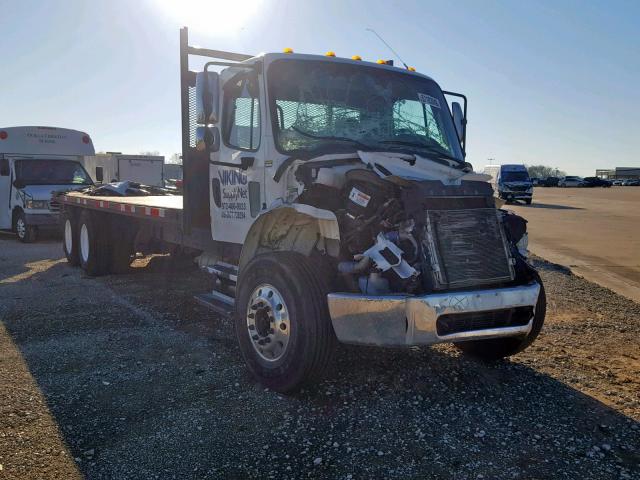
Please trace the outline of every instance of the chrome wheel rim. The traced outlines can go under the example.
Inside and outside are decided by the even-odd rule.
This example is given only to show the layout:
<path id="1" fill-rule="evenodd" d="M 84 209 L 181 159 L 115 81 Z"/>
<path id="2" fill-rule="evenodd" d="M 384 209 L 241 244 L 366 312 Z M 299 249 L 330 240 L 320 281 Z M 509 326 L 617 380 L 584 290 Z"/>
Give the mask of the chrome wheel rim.
<path id="1" fill-rule="evenodd" d="M 269 284 L 262 284 L 255 288 L 250 298 L 246 314 L 247 331 L 253 347 L 262 360 L 269 362 L 275 362 L 281 359 L 286 353 L 290 338 L 290 320 L 288 310 L 282 295 L 276 288 Z"/>
<path id="2" fill-rule="evenodd" d="M 80 236 L 80 247 L 81 255 L 82 259 L 85 263 L 88 262 L 89 256 L 89 238 L 87 226 L 83 223 L 81 227 Z"/>
<path id="3" fill-rule="evenodd" d="M 16 224 L 16 231 L 19 238 L 25 238 L 26 232 L 26 226 L 24 221 L 22 218 L 18 218 Z"/>
<path id="4" fill-rule="evenodd" d="M 69 219 L 65 220 L 64 235 L 65 246 L 67 253 L 70 254 L 72 253 L 73 244 L 72 235 L 72 228 L 71 223 Z"/>

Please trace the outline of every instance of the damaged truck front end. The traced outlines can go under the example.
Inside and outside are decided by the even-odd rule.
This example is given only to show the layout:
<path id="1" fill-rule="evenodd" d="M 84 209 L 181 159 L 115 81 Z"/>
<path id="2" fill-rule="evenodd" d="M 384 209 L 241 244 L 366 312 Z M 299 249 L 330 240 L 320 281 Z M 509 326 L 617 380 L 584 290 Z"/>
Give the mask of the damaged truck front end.
<path id="1" fill-rule="evenodd" d="M 536 273 L 527 262 L 523 252 L 526 239 L 526 222 L 520 217 L 496 207 L 491 186 L 474 175 L 459 171 L 456 178 L 429 179 L 403 178 L 392 173 L 394 165 L 401 160 L 392 155 L 361 152 L 367 163 L 359 162 L 345 172 L 335 172 L 344 178 L 342 186 L 328 173 L 314 176 L 318 179 L 331 179 L 326 184 L 310 183 L 300 199 L 331 198 L 317 206 L 333 209 L 340 227 L 340 255 L 332 262 L 336 271 L 333 290 L 327 298 L 333 328 L 339 341 L 354 344 L 384 346 L 428 345 L 443 342 L 470 342 L 504 338 L 515 339 L 508 348 L 494 348 L 484 356 L 503 356 L 523 349 L 537 332 L 536 319 L 544 316 L 542 285 Z M 429 171 L 428 160 L 416 158 Z M 313 194 L 314 189 L 322 190 L 323 195 Z"/>

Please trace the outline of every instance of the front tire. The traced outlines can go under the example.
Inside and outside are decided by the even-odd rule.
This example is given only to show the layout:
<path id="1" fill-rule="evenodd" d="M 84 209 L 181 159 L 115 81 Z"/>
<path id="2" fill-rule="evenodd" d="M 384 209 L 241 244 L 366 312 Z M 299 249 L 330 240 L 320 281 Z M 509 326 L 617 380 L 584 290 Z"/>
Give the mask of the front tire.
<path id="1" fill-rule="evenodd" d="M 541 289 L 536 306 L 535 311 L 532 328 L 528 335 L 524 337 L 514 337 L 462 342 L 456 343 L 455 346 L 464 353 L 474 357 L 489 361 L 493 361 L 517 354 L 525 349 L 532 344 L 539 334 L 544 323 L 546 312 L 546 296 L 543 284 L 539 281 Z"/>
<path id="2" fill-rule="evenodd" d="M 316 381 L 321 377 L 329 363 L 335 342 L 335 337 L 329 316 L 327 302 L 328 284 L 312 267 L 308 258 L 296 253 L 284 252 L 275 252 L 257 256 L 248 263 L 241 273 L 236 306 L 236 332 L 241 352 L 250 371 L 259 382 L 273 390 L 285 393 L 294 391 L 305 385 Z"/>
<path id="3" fill-rule="evenodd" d="M 15 221 L 14 230 L 19 240 L 24 243 L 32 243 L 36 241 L 37 235 L 37 227 L 27 224 L 26 216 L 24 212 L 20 211 L 17 216 Z"/>

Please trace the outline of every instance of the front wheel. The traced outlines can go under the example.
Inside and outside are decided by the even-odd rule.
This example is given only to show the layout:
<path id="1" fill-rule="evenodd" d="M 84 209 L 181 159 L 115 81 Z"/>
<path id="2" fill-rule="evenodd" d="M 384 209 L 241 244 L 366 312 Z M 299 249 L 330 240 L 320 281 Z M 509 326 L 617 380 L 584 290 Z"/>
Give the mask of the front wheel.
<path id="1" fill-rule="evenodd" d="M 532 328 L 528 335 L 521 337 L 514 337 L 483 340 L 478 340 L 456 343 L 455 346 L 460 350 L 466 354 L 485 360 L 493 361 L 517 354 L 527 348 L 537 337 L 541 330 L 544 323 L 546 312 L 546 296 L 544 287 L 540 281 L 540 287 L 541 287 L 536 306 L 533 321 Z"/>
<path id="2" fill-rule="evenodd" d="M 27 224 L 26 216 L 23 212 L 19 212 L 16 219 L 14 229 L 17 236 L 20 241 L 24 243 L 31 243 L 35 241 L 37 236 L 37 229 L 35 226 Z"/>
<path id="3" fill-rule="evenodd" d="M 284 393 L 293 391 L 320 378 L 329 363 L 335 341 L 335 336 L 330 321 L 326 297 L 328 290 L 327 284 L 313 269 L 308 259 L 302 255 L 288 252 L 276 252 L 257 256 L 248 263 L 241 273 L 236 305 L 236 332 L 242 354 L 249 369 L 255 378 L 270 389 Z"/>

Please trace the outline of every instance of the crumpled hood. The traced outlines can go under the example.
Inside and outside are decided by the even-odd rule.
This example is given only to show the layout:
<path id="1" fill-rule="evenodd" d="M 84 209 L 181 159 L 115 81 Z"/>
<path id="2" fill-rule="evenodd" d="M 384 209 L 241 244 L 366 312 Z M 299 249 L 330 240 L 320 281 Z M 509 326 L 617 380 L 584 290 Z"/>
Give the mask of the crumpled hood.
<path id="1" fill-rule="evenodd" d="M 365 164 L 370 164 L 381 177 L 389 176 L 383 171 L 385 170 L 395 176 L 410 180 L 440 180 L 446 185 L 460 185 L 461 180 L 489 181 L 491 177 L 488 175 L 471 172 L 467 172 L 441 164 L 420 156 L 400 153 L 380 152 L 371 152 L 357 151 L 358 155 Z M 412 166 L 407 160 L 415 160 L 415 162 Z M 382 169 L 375 165 L 383 167 Z"/>
<path id="2" fill-rule="evenodd" d="M 87 185 L 26 185 L 26 186 L 17 190 L 29 199 L 34 200 L 50 201 L 53 193 L 58 191 L 71 190 L 76 190 L 87 187 Z"/>

